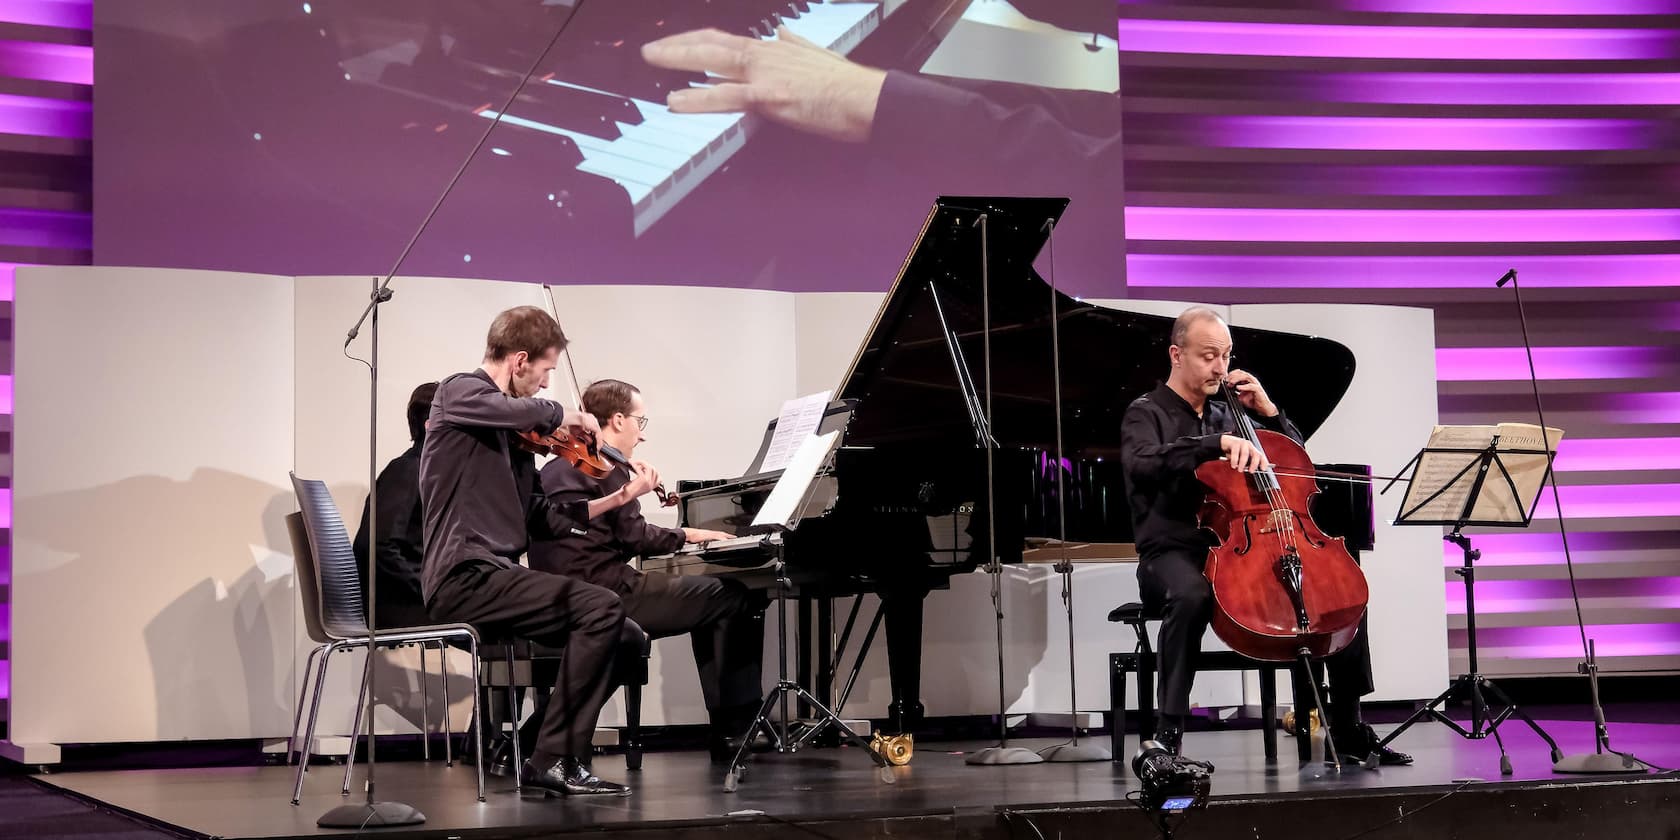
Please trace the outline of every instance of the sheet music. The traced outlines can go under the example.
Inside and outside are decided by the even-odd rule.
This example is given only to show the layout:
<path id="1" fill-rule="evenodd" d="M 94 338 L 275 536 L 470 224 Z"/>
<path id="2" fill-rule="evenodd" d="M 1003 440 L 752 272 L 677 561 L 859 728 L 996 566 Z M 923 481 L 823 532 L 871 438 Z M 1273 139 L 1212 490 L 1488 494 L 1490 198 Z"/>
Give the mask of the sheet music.
<path id="1" fill-rule="evenodd" d="M 798 507 L 803 501 L 814 477 L 840 434 L 837 430 L 820 436 L 806 434 L 783 469 L 782 474 L 751 524 L 754 528 L 766 525 L 788 527 Z"/>
<path id="2" fill-rule="evenodd" d="M 1532 424 L 1502 423 L 1496 426 L 1436 426 L 1426 445 L 1426 449 L 1485 449 L 1497 433 L 1499 457 L 1517 490 L 1514 497 L 1497 465 L 1490 466 L 1469 521 L 1518 523 L 1524 519 L 1545 478 L 1549 458 L 1543 454 L 1516 454 L 1509 450 L 1540 450 L 1547 442 L 1554 457 L 1563 430 L 1547 427 L 1543 441 L 1540 427 Z M 1456 521 L 1461 517 L 1479 467 L 1464 468 L 1479 460 L 1479 452 L 1423 452 L 1401 508 L 1406 518 L 1427 521 Z M 1444 486 L 1442 492 L 1428 503 L 1414 509 L 1420 501 Z"/>
<path id="3" fill-rule="evenodd" d="M 760 469 L 763 473 L 785 469 L 798 448 L 819 426 L 833 394 L 831 390 L 785 401 L 779 413 L 775 431 Z"/>

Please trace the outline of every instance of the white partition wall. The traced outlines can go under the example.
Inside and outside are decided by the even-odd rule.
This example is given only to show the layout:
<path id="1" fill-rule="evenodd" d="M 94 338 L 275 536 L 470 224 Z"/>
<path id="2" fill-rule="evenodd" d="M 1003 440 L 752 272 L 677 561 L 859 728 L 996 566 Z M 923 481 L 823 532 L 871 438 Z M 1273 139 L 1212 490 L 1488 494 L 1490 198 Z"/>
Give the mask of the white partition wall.
<path id="1" fill-rule="evenodd" d="M 371 291 L 368 277 L 281 277 L 151 269 L 43 268 L 18 272 L 11 740 L 39 744 L 284 736 L 308 644 L 299 621 L 284 515 L 296 509 L 287 470 L 326 481 L 353 531 L 367 490 L 367 370 L 342 354 L 343 339 Z M 739 476 L 783 399 L 837 386 L 876 312 L 879 294 L 805 294 L 706 288 L 572 286 L 556 290 L 580 379 L 621 378 L 644 390 L 651 420 L 640 456 L 658 467 L 666 480 Z M 1309 447 L 1316 459 L 1372 463 L 1380 472 L 1397 468 L 1434 419 L 1431 325 L 1429 311 L 1378 307 L 1241 306 L 1228 308 L 1233 323 L 1328 335 L 1349 345 L 1361 362 L 1352 389 Z M 477 366 L 490 318 L 510 305 L 547 305 L 537 285 L 455 279 L 399 278 L 381 317 L 380 465 L 408 446 L 404 406 L 413 386 Z M 1372 612 L 1379 698 L 1419 698 L 1433 695 L 1445 678 L 1444 610 L 1433 531 L 1384 527 L 1365 565 L 1374 582 Z M 987 577 L 966 574 L 927 600 L 922 697 L 931 716 L 985 714 L 997 708 L 996 658 Z M 1067 632 L 1058 579 L 1045 568 L 1013 568 L 1004 575 L 1006 703 L 1013 713 L 1067 710 Z M 1129 644 L 1104 615 L 1115 604 L 1137 598 L 1133 565 L 1081 566 L 1076 574 L 1075 646 L 1082 711 L 1106 708 L 1106 653 Z M 650 725 L 700 723 L 705 717 L 686 639 L 659 642 L 642 718 Z M 418 670 L 412 656 L 395 655 L 383 671 L 378 722 L 383 731 L 414 731 L 420 716 Z M 876 645 L 846 711 L 849 716 L 883 716 L 889 698 L 884 645 Z M 323 732 L 346 731 L 359 658 L 346 657 L 334 668 Z M 1196 703 L 1223 707 L 1252 701 L 1235 675 L 1211 675 L 1198 683 Z M 455 677 L 455 728 L 465 723 L 465 677 Z M 563 365 L 551 384 L 555 398 L 571 403 Z M 650 519 L 674 525 L 672 512 L 649 509 Z M 1171 315 L 1180 305 L 1153 303 L 1144 308 Z M 615 701 L 602 723 L 623 720 Z M 366 357 L 366 331 L 350 352 Z M 431 720 L 442 710 L 433 684 Z"/>
<path id="2" fill-rule="evenodd" d="M 296 508 L 287 480 L 293 440 L 293 303 L 291 278 L 211 272 L 41 267 L 17 271 L 16 321 L 11 740 L 18 744 L 234 738 L 282 733 L 290 720 L 295 597 L 291 584 L 292 558 L 282 517 Z"/>

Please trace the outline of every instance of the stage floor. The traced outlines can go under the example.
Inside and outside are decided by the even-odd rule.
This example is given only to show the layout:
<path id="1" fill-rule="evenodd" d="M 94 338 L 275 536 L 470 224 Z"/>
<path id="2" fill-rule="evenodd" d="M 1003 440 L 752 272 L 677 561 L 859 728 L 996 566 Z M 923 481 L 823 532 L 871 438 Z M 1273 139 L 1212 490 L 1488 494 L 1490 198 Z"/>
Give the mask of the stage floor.
<path id="1" fill-rule="evenodd" d="M 1124 763 L 1050 764 L 1007 767 L 965 766 L 962 751 L 984 744 L 919 743 L 912 765 L 895 769 L 896 784 L 883 784 L 867 759 L 850 747 L 759 757 L 735 794 L 721 791 L 721 771 L 698 752 L 650 753 L 640 774 L 628 774 L 619 755 L 597 757 L 598 774 L 635 785 L 635 795 L 625 798 L 523 799 L 514 795 L 509 781 L 487 776 L 487 803 L 475 801 L 471 767 L 409 761 L 380 764 L 379 796 L 418 807 L 429 819 L 419 830 L 457 835 L 551 835 L 606 828 L 702 834 L 707 826 L 786 828 L 775 823 L 827 824 L 826 836 L 834 836 L 845 823 L 907 819 L 894 834 L 950 836 L 962 820 L 996 823 L 1004 811 L 1035 816 L 1079 809 L 1109 812 L 1115 836 L 1154 836 L 1153 828 L 1124 798 L 1139 786 Z M 1462 740 L 1440 724 L 1419 724 L 1394 745 L 1418 758 L 1415 766 L 1368 771 L 1352 767 L 1335 776 L 1320 765 L 1298 766 L 1291 738 L 1280 737 L 1281 762 L 1265 764 L 1258 729 L 1193 732 L 1186 737 L 1186 754 L 1216 763 L 1211 814 L 1241 803 L 1363 797 L 1377 803 L 1388 795 L 1547 788 L 1550 801 L 1560 801 L 1583 783 L 1621 777 L 1569 777 L 1552 774 L 1546 744 L 1517 722 L 1502 727 L 1515 775 L 1502 778 L 1494 742 Z M 275 767 L 55 773 L 38 780 L 100 803 L 199 836 L 239 838 L 301 837 L 334 833 L 316 828 L 316 817 L 345 801 L 338 793 L 342 767 L 322 764 L 309 774 L 301 806 L 289 804 L 292 767 Z M 1680 724 L 1613 724 L 1615 745 L 1659 766 L 1680 767 Z M 1566 753 L 1591 752 L 1592 724 L 1579 721 L 1542 722 Z M 1353 821 L 1352 830 L 1391 819 L 1396 812 L 1392 801 Z M 1649 788 L 1640 798 L 1647 803 L 1672 802 L 1680 782 L 1667 775 L 1661 795 Z M 1016 745 L 1038 748 L 1058 741 L 1037 738 Z"/>

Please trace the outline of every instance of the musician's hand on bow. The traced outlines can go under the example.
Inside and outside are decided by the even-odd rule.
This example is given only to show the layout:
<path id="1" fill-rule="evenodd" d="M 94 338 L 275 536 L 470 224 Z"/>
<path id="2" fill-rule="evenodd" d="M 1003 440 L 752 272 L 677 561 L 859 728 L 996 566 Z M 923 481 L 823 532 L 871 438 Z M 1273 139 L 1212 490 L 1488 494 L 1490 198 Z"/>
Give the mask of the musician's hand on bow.
<path id="1" fill-rule="evenodd" d="M 1244 438 L 1226 434 L 1221 436 L 1221 448 L 1232 468 L 1244 472 L 1251 472 L 1267 469 L 1271 466 L 1262 451 Z"/>
<path id="2" fill-rule="evenodd" d="M 657 40 L 642 46 L 642 57 L 652 66 L 695 72 L 708 72 L 719 77 L 711 87 L 676 90 L 668 95 L 668 106 L 677 113 L 755 112 L 793 128 L 838 140 L 861 143 L 869 137 L 886 72 L 854 63 L 795 34 L 782 25 L 774 41 L 729 34 L 716 29 L 693 30 Z"/>
<path id="3" fill-rule="evenodd" d="M 704 529 L 686 527 L 682 528 L 685 536 L 685 543 L 704 543 L 719 540 L 733 539 L 733 535 L 719 531 Z"/>
<path id="4" fill-rule="evenodd" d="M 657 471 L 652 466 L 640 460 L 631 462 L 632 479 L 621 490 L 631 499 L 637 498 L 650 492 L 660 483 Z"/>
<path id="5" fill-rule="evenodd" d="M 1239 401 L 1246 407 L 1266 417 L 1276 416 L 1280 410 L 1272 402 L 1259 382 L 1252 374 L 1242 370 L 1231 370 L 1227 376 L 1226 382 L 1237 392 Z"/>
<path id="6" fill-rule="evenodd" d="M 565 412 L 561 427 L 574 437 L 579 435 L 596 436 L 601 431 L 597 420 L 591 413 L 584 411 L 567 408 Z"/>

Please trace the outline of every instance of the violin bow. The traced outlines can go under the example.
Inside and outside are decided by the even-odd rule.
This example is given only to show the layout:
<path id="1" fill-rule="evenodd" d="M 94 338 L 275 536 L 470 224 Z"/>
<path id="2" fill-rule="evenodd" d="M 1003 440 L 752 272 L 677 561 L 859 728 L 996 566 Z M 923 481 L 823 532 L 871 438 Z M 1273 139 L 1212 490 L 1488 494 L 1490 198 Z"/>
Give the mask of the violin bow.
<path id="1" fill-rule="evenodd" d="M 579 410 L 582 410 L 581 385 L 576 373 L 569 347 L 570 341 L 562 354 L 565 358 L 573 395 Z M 546 296 L 551 314 L 558 326 L 559 320 L 557 306 L 551 285 L 543 282 L 542 287 Z"/>

